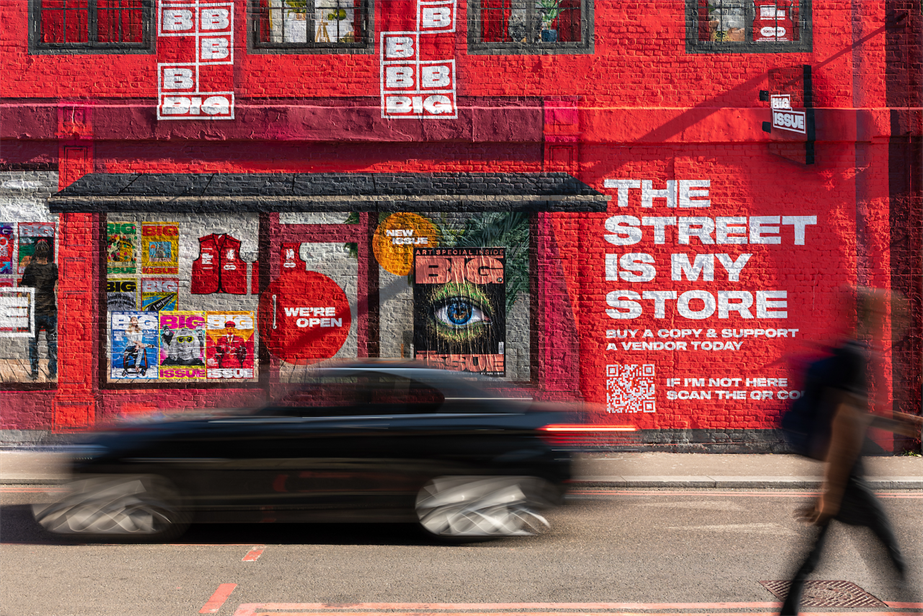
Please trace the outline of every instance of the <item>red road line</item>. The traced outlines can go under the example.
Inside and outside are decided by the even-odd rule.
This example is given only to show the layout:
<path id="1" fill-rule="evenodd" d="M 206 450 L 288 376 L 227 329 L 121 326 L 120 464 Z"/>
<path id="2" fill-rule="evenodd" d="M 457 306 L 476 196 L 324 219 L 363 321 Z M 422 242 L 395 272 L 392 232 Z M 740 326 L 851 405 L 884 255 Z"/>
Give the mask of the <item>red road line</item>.
<path id="1" fill-rule="evenodd" d="M 632 495 L 653 496 L 699 496 L 705 493 L 711 496 L 738 496 L 761 497 L 805 497 L 818 496 L 820 491 L 786 491 L 770 489 L 759 491 L 719 491 L 708 489 L 671 490 L 633 489 L 610 489 L 601 488 L 593 489 L 568 490 L 568 495 L 611 495 L 628 496 Z"/>
<path id="2" fill-rule="evenodd" d="M 818 496 L 821 492 L 804 490 L 800 491 L 783 491 L 771 489 L 756 491 L 718 491 L 706 489 L 674 490 L 609 489 L 601 488 L 597 489 L 587 488 L 589 489 L 570 490 L 567 494 L 584 496 L 601 495 L 610 495 L 627 496 L 634 495 L 651 496 L 655 495 L 664 496 L 697 496 L 706 492 L 711 496 L 741 496 L 766 498 L 781 497 L 809 497 Z M 883 498 L 923 499 L 923 493 L 912 491 L 905 492 L 875 492 L 876 496 Z"/>
<path id="3" fill-rule="evenodd" d="M 362 615 L 369 616 L 370 611 L 387 611 L 393 614 L 411 614 L 423 611 L 429 611 L 440 616 L 475 616 L 515 610 L 541 610 L 530 614 L 544 614 L 553 613 L 559 616 L 569 616 L 575 614 L 587 615 L 599 610 L 643 610 L 647 613 L 658 610 L 738 610 L 742 609 L 775 610 L 781 606 L 781 601 L 769 602 L 655 603 L 608 603 L 604 602 L 588 603 L 366 603 L 344 604 L 316 603 L 264 603 L 240 605 L 234 616 L 250 616 L 260 610 L 270 610 L 277 614 L 278 610 L 305 610 L 309 613 L 342 616 Z M 923 603 L 908 603 L 888 602 L 887 607 L 894 609 L 904 609 L 923 608 Z M 847 613 L 862 614 L 877 614 L 878 612 L 858 612 Z M 478 612 L 457 612 L 460 610 L 478 610 Z M 518 616 L 525 616 L 528 612 L 518 612 Z M 573 610 L 570 612 L 561 612 L 556 610 Z M 822 612 L 826 614 L 837 614 L 834 612 Z"/>
<path id="4" fill-rule="evenodd" d="M 243 557 L 242 562 L 252 562 L 257 560 L 263 552 L 266 546 L 256 546 L 249 552 Z"/>
<path id="5" fill-rule="evenodd" d="M 336 611 L 343 608 L 312 608 L 310 604 L 241 604 L 233 616 L 329 616 L 333 614 L 340 616 L 370 616 L 374 614 L 383 613 L 389 616 L 420 616 L 420 610 L 400 611 L 385 611 L 389 608 L 382 608 L 378 611 L 350 612 Z M 521 616 L 689 616 L 714 613 L 723 616 L 747 616 L 775 614 L 775 610 L 770 611 L 726 612 L 708 612 L 694 611 L 698 609 L 708 609 L 706 604 L 698 604 L 700 607 L 685 611 L 672 612 L 642 611 L 568 612 L 551 611 L 529 612 L 431 612 L 432 616 L 498 616 L 499 614 Z M 923 612 L 859 611 L 855 609 L 847 612 L 800 612 L 805 616 L 893 616 L 898 613 L 904 616 L 919 616 Z"/>
<path id="6" fill-rule="evenodd" d="M 237 586 L 236 584 L 228 583 L 226 584 L 221 584 L 216 591 L 198 613 L 202 614 L 208 614 L 218 612 L 229 596 Z"/>
<path id="7" fill-rule="evenodd" d="M 482 613 L 495 610 L 503 611 L 510 610 L 578 610 L 578 613 L 587 613 L 586 610 L 649 610 L 690 609 L 774 609 L 781 606 L 781 602 L 727 602 L 705 603 L 640 603 L 636 602 L 624 603 L 593 602 L 595 603 L 367 603 L 345 604 L 315 603 L 273 603 L 247 604 L 262 609 L 299 609 L 328 611 L 343 616 L 342 610 L 402 610 L 411 612 L 419 610 L 437 611 L 454 610 L 478 610 Z"/>
<path id="8" fill-rule="evenodd" d="M 66 491 L 64 488 L 50 488 L 28 487 L 4 486 L 0 486 L 0 493 L 40 493 L 55 494 L 62 493 Z"/>

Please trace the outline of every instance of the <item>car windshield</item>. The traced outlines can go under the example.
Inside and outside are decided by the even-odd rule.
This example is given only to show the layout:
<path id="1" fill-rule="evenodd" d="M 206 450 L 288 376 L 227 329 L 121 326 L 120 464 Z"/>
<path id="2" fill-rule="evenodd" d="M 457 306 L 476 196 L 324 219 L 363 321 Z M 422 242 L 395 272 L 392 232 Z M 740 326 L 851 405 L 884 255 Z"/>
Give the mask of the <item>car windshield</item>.
<path id="1" fill-rule="evenodd" d="M 497 409 L 488 401 L 531 400 L 532 396 L 528 391 L 501 381 L 456 373 L 443 373 L 436 371 L 426 371 L 425 375 L 414 371 L 394 372 L 364 370 L 356 372 L 340 371 L 320 372 L 307 382 L 285 388 L 260 412 L 291 415 L 380 415 L 432 413 L 459 411 L 459 403 L 478 403 L 478 411 L 489 412 Z"/>

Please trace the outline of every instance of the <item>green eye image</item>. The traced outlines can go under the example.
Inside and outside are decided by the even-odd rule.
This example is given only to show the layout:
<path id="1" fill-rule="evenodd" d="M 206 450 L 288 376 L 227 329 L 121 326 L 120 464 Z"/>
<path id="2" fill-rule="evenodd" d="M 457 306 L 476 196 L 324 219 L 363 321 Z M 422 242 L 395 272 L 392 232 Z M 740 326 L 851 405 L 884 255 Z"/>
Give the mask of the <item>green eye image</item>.
<path id="1" fill-rule="evenodd" d="M 450 342 L 471 342 L 485 334 L 487 329 L 491 326 L 493 310 L 489 298 L 479 286 L 468 283 L 447 283 L 433 293 L 431 307 L 432 322 L 438 336 Z"/>

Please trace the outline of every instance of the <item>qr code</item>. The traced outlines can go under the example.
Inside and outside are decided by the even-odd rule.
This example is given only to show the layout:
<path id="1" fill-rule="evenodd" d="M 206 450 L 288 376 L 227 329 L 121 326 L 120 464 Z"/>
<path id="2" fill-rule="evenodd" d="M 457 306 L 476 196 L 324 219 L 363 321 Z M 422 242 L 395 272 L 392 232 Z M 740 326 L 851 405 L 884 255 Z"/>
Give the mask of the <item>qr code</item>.
<path id="1" fill-rule="evenodd" d="M 610 365 L 606 366 L 607 376 L 607 413 L 622 413 L 655 412 L 655 366 L 651 364 L 635 365 Z"/>

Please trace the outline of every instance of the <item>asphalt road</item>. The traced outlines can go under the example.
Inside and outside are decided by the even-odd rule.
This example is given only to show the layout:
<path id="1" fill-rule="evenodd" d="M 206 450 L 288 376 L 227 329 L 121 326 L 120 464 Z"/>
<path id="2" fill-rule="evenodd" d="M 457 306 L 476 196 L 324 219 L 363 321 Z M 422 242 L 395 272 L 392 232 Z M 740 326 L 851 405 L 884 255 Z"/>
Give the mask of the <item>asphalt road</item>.
<path id="1" fill-rule="evenodd" d="M 766 491 L 677 491 L 584 489 L 549 516 L 554 531 L 540 537 L 455 546 L 434 545 L 411 526 L 353 525 L 195 526 L 176 543 L 164 545 L 71 545 L 48 537 L 32 522 L 28 503 L 47 499 L 46 486 L 7 486 L 0 488 L 0 612 L 3 616 L 190 615 L 209 613 L 228 616 L 330 614 L 509 614 L 593 613 L 696 614 L 778 613 L 777 599 L 759 582 L 785 580 L 810 531 L 792 518 L 793 509 L 807 498 L 804 492 Z M 833 531 L 827 557 L 814 579 L 852 582 L 886 604 L 922 599 L 903 595 L 880 550 L 867 532 L 840 526 Z M 906 491 L 886 494 L 884 500 L 911 566 L 910 588 L 923 588 L 923 493 Z M 884 606 L 831 610 L 835 613 L 879 614 L 890 610 Z M 923 604 L 898 606 L 903 614 L 923 614 Z"/>

